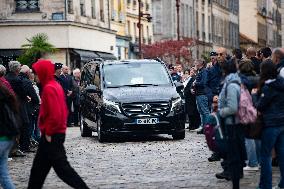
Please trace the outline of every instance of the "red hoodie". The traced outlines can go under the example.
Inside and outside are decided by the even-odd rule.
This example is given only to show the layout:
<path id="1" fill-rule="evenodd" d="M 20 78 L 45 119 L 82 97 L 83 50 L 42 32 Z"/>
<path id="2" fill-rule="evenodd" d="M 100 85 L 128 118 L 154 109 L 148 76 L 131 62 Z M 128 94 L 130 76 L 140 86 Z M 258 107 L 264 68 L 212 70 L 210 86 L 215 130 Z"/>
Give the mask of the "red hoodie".
<path id="1" fill-rule="evenodd" d="M 41 102 L 39 114 L 39 127 L 42 133 L 50 136 L 56 134 L 65 134 L 66 130 L 68 112 L 66 104 L 64 91 L 58 82 L 56 82 L 54 78 L 55 68 L 54 64 L 50 61 L 41 59 L 36 62 L 33 66 L 33 68 L 38 76 L 40 82 L 42 87 Z"/>

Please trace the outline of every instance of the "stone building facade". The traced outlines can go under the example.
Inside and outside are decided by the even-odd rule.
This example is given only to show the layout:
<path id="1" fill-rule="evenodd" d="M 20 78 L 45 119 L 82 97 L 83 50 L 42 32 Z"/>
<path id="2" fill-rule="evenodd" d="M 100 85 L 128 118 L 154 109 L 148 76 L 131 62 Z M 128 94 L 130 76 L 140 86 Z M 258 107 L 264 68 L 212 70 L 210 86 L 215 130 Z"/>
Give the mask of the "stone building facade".
<path id="1" fill-rule="evenodd" d="M 153 8 L 152 6 L 153 16 L 153 29 L 154 37 L 155 41 L 170 39 L 177 39 L 177 15 L 176 0 L 152 0 Z M 180 0 L 180 37 L 183 38 L 183 37 L 190 38 L 196 38 L 195 33 L 194 10 L 194 0 Z"/>
<path id="2" fill-rule="evenodd" d="M 130 51 L 129 52 L 129 47 L 131 39 L 127 32 L 126 23 L 126 4 L 127 4 L 126 0 L 110 0 L 110 4 L 111 24 L 111 29 L 117 31 L 116 36 L 116 40 L 115 55 L 119 60 L 122 59 L 128 59 Z"/>
<path id="3" fill-rule="evenodd" d="M 38 33 L 47 33 L 49 40 L 58 50 L 56 53 L 46 58 L 50 58 L 55 62 L 61 62 L 72 67 L 81 67 L 83 63 L 93 58 L 100 57 L 104 59 L 115 59 L 113 55 L 116 42 L 116 38 L 115 31 L 111 29 L 109 11 L 109 1 L 101 0 L 53 0 L 52 2 L 45 0 L 8 0 L 0 2 L 0 30 L 1 36 L 6 36 L 0 38 L 0 61 L 3 61 L 3 57 L 18 56 L 21 45 L 27 42 L 26 39 L 31 37 Z"/>
<path id="4" fill-rule="evenodd" d="M 257 48 L 266 47 L 264 46 L 273 47 L 281 47 L 282 38 L 281 19 L 281 14 L 280 10 L 281 4 L 280 0 L 258 0 L 252 1 L 240 0 L 240 32 L 241 36 L 245 36 L 250 41 L 252 46 L 256 46 Z M 243 49 L 250 45 L 249 43 L 243 43 L 242 41 L 241 46 Z"/>
<path id="5" fill-rule="evenodd" d="M 213 48 L 215 49 L 219 47 L 225 47 L 230 50 L 234 49 L 235 48 L 239 48 L 239 0 L 213 0 L 212 9 L 212 36 Z"/>
<path id="6" fill-rule="evenodd" d="M 139 39 L 139 30 L 137 26 L 138 22 L 138 3 L 139 5 L 138 0 L 127 0 L 126 9 L 126 34 L 131 38 L 130 43 L 129 59 L 137 58 L 139 54 L 139 45 L 138 47 Z M 141 21 L 142 43 L 145 44 L 151 44 L 153 41 L 153 26 L 151 21 L 146 19 L 147 18 L 142 18 Z M 144 14 L 148 14 L 152 16 L 152 0 L 141 0 L 141 12 Z"/>

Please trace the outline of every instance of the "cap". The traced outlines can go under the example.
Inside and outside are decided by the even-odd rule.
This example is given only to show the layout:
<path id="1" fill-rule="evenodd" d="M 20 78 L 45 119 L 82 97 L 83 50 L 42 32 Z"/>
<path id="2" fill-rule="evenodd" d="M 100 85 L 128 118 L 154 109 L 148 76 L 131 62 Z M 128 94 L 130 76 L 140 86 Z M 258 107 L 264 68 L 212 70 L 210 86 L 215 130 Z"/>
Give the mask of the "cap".
<path id="1" fill-rule="evenodd" d="M 211 51 L 213 52 L 210 52 L 210 56 L 217 56 L 217 53 L 215 51 Z"/>
<path id="2" fill-rule="evenodd" d="M 62 68 L 63 64 L 61 63 L 55 63 L 55 70 L 60 69 Z"/>

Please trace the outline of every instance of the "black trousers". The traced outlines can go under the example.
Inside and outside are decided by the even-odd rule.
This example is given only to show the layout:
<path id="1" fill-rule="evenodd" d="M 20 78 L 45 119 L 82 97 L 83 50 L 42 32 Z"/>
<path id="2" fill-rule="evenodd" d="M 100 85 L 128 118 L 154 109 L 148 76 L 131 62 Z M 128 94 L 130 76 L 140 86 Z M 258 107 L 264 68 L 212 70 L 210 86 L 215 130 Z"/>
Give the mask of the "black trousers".
<path id="1" fill-rule="evenodd" d="M 232 179 L 233 189 L 238 189 L 240 188 L 239 184 L 241 176 L 243 173 L 243 168 L 245 164 L 246 157 L 246 153 L 245 142 L 244 133 L 241 125 L 226 125 L 226 134 L 228 138 L 228 152 L 227 157 L 225 160 L 225 166 L 228 170 Z"/>
<path id="2" fill-rule="evenodd" d="M 72 120 L 74 124 L 74 125 L 78 125 L 80 113 L 79 112 L 79 105 L 76 105 L 73 100 L 74 111 L 73 114 L 73 119 Z"/>
<path id="3" fill-rule="evenodd" d="M 31 133 L 30 132 L 31 128 L 29 127 L 31 127 L 29 122 L 25 123 L 22 123 L 20 130 L 20 137 L 19 142 L 20 150 L 24 152 L 25 151 L 29 150 L 30 142 Z"/>
<path id="4" fill-rule="evenodd" d="M 85 183 L 81 178 L 71 166 L 67 160 L 66 152 L 63 144 L 65 140 L 65 134 L 57 134 L 52 136 L 52 140 L 51 143 L 47 142 L 44 135 L 41 138 L 38 150 L 34 159 L 29 180 L 28 189 L 40 189 L 43 185 L 46 178 L 52 166 L 59 177 L 61 179 L 67 184 L 72 187 L 78 189 L 88 189 L 88 187 Z"/>
<path id="5" fill-rule="evenodd" d="M 72 122 L 72 110 L 71 112 L 72 105 L 72 101 L 71 97 L 66 97 L 66 102 L 68 110 L 68 113 L 67 126 L 70 126 Z"/>

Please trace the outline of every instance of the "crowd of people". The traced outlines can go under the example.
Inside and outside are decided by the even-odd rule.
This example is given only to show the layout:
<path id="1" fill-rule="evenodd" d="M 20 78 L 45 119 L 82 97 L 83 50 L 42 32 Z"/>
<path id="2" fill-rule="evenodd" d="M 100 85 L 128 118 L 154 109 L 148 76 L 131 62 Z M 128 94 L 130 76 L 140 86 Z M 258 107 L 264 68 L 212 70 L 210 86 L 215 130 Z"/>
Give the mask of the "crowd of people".
<path id="1" fill-rule="evenodd" d="M 42 188 L 45 179 L 52 166 L 60 178 L 70 186 L 76 188 L 88 188 L 86 184 L 69 164 L 64 147 L 65 135 L 67 126 L 77 126 L 79 119 L 79 95 L 80 73 L 80 69 L 74 69 L 72 77 L 69 73 L 69 68 L 59 63 L 54 64 L 48 60 L 40 60 L 33 64 L 32 69 L 26 65 L 22 65 L 17 61 L 10 61 L 7 69 L 2 65 L 0 65 L 0 123 L 1 127 L 0 132 L 0 185 L 5 189 L 14 189 L 15 187 L 8 173 L 7 161 L 13 157 L 24 157 L 28 153 L 36 152 L 29 180 L 28 187 L 32 189 L 38 188 Z"/>
<path id="2" fill-rule="evenodd" d="M 200 59 L 194 60 L 194 66 L 188 70 L 183 71 L 182 65 L 170 66 L 169 70 L 174 82 L 182 82 L 184 86 L 183 97 L 185 101 L 185 110 L 189 124 L 188 129 L 199 134 L 204 134 L 205 126 L 213 115 L 219 119 L 225 136 L 227 148 L 226 153 L 214 151 L 208 161 L 221 161 L 223 172 L 215 174 L 218 179 L 232 180 L 233 189 L 239 188 L 240 179 L 244 176 L 243 171 L 261 171 L 259 189 L 272 189 L 272 164 L 280 167 L 281 176 L 279 185 L 273 188 L 284 188 L 284 49 L 278 48 L 271 50 L 268 46 L 257 51 L 251 47 L 245 53 L 238 49 L 234 49 L 231 57 L 225 48 L 219 48 L 210 53 L 210 63 Z M 31 68 L 16 61 L 10 61 L 7 68 L 0 64 L 0 122 L 1 126 L 0 135 L 0 183 L 3 188 L 11 189 L 15 188 L 8 173 L 7 162 L 10 157 L 23 157 L 28 153 L 36 152 L 31 172 L 28 188 L 41 188 L 50 169 L 52 166 L 62 180 L 74 188 L 88 188 L 86 184 L 68 163 L 64 146 L 66 127 L 79 126 L 80 70 L 75 68 L 70 75 L 70 69 L 60 63 L 54 64 L 47 60 L 38 60 Z M 245 138 L 245 125 L 241 123 L 241 119 L 238 115 L 243 88 L 247 89 L 257 112 L 257 116 L 262 118 L 263 125 L 260 139 Z"/>
<path id="3" fill-rule="evenodd" d="M 243 171 L 261 171 L 259 189 L 272 189 L 272 165 L 280 167 L 281 178 L 278 186 L 273 188 L 284 188 L 284 89 L 284 49 L 278 48 L 271 50 L 268 46 L 257 51 L 254 47 L 250 47 L 244 53 L 239 49 L 233 50 L 231 57 L 225 48 L 220 48 L 210 53 L 210 63 L 199 59 L 194 61 L 194 66 L 188 70 L 183 72 L 181 64 L 175 67 L 169 67 L 173 81 L 178 82 L 183 82 L 184 88 L 185 109 L 189 123 L 188 130 L 195 131 L 199 134 L 204 134 L 204 126 L 210 122 L 210 116 L 215 115 L 221 123 L 221 127 L 225 136 L 226 149 L 225 153 L 217 151 L 213 152 L 212 156 L 208 158 L 209 162 L 222 160 L 221 165 L 224 171 L 216 174 L 217 179 L 231 180 L 235 189 L 239 188 L 240 179 L 244 176 Z M 238 115 L 238 111 L 240 111 L 240 98 L 244 89 L 248 91 L 252 101 L 253 106 L 257 111 L 257 119 L 262 121 L 261 134 L 259 140 L 253 138 L 247 137 L 245 131 L 249 125 L 242 124 Z"/>

